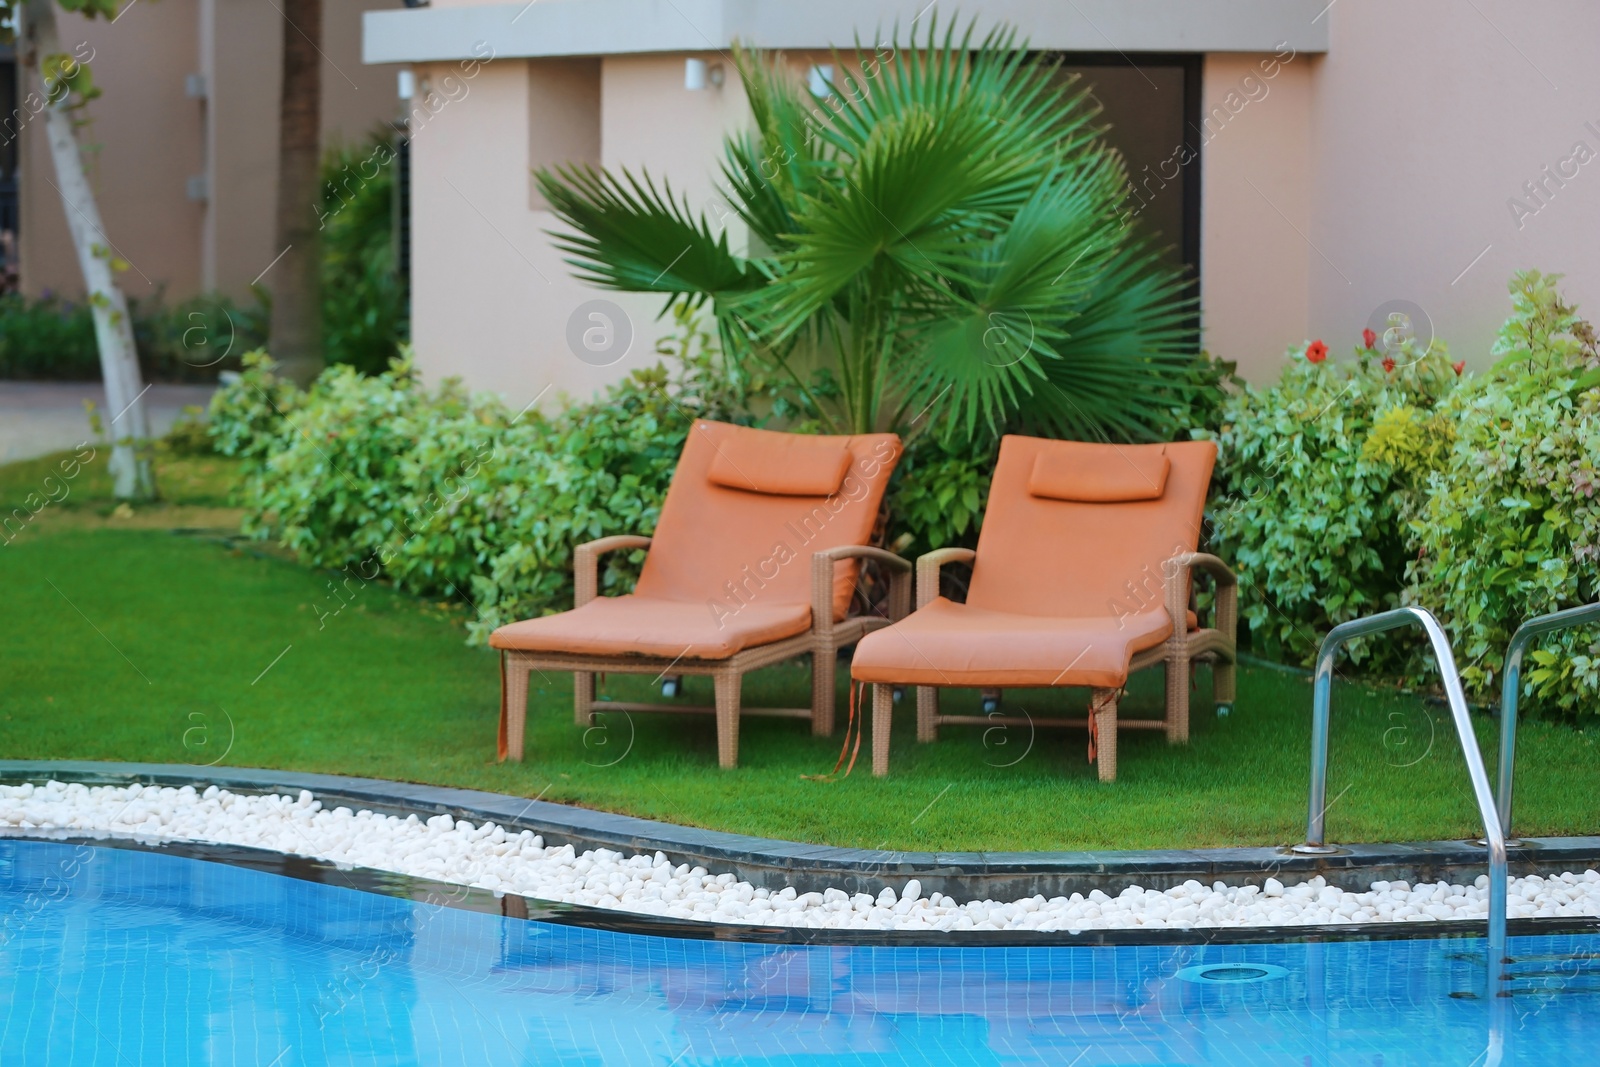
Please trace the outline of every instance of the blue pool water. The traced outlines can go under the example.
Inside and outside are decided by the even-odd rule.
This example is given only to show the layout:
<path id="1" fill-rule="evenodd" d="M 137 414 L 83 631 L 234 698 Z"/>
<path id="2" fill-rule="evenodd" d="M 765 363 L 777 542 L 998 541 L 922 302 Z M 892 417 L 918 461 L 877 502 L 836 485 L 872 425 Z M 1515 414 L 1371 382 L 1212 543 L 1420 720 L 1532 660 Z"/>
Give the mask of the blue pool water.
<path id="1" fill-rule="evenodd" d="M 770 1064 L 1251 1064 L 1463 1067 L 1485 1063 L 1487 1013 L 1483 1001 L 1451 997 L 1480 981 L 1482 940 L 1347 941 L 1321 944 L 968 948 L 796 946 L 646 936 L 478 913 L 177 856 L 62 843 L 0 840 L 0 1064 L 290 1066 L 312 1064 L 629 1065 Z M 1590 1053 L 1600 1032 L 1600 993 L 1584 992 L 1585 953 L 1600 953 L 1600 936 L 1514 937 L 1512 951 L 1527 972 L 1552 972 L 1512 999 L 1507 1063 L 1568 1063 Z M 1218 976 L 1231 981 L 1191 981 L 1197 967 L 1248 964 Z"/>

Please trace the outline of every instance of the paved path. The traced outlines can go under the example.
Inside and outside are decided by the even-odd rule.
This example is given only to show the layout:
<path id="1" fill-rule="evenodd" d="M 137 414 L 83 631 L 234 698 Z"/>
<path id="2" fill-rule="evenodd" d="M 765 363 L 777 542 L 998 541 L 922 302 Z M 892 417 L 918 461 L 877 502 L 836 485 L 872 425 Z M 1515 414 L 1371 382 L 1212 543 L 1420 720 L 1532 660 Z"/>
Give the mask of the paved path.
<path id="1" fill-rule="evenodd" d="M 118 414 L 107 409 L 103 387 L 98 382 L 34 382 L 0 381 L 0 465 L 72 448 L 92 435 L 83 401 L 92 399 L 105 422 Z M 179 385 L 152 384 L 143 397 L 155 436 L 164 435 L 184 406 L 205 405 L 216 387 L 209 385 Z"/>

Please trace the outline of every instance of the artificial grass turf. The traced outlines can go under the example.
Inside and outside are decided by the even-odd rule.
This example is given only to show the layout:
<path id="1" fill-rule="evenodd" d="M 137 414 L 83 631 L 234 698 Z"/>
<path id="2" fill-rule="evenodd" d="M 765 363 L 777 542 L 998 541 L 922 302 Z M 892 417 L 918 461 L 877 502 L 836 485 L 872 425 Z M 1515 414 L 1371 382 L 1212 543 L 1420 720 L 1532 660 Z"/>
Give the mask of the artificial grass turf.
<path id="1" fill-rule="evenodd" d="M 916 744 L 909 699 L 897 712 L 891 777 L 871 779 L 865 749 L 853 775 L 829 782 L 804 779 L 832 769 L 843 737 L 813 739 L 803 721 L 745 719 L 740 768 L 719 771 L 710 717 L 609 715 L 587 732 L 572 724 L 570 676 L 533 677 L 527 763 L 494 762 L 498 675 L 493 654 L 463 645 L 462 608 L 419 601 L 376 584 L 359 589 L 337 614 L 328 575 L 205 538 L 167 532 L 41 524 L 0 549 L 0 584 L 7 610 L 0 660 L 0 754 L 13 759 L 98 759 L 286 768 L 482 788 L 731 831 L 848 846 L 950 850 L 1101 849 L 1287 843 L 1303 835 L 1311 686 L 1298 675 L 1257 667 L 1242 668 L 1237 709 L 1225 720 L 1212 716 L 1207 672 L 1201 671 L 1189 747 L 1168 747 L 1159 733 L 1122 733 L 1118 783 L 1101 786 L 1086 759 L 1083 731 L 948 727 L 937 745 Z M 1450 719 L 1416 696 L 1342 684 L 1335 695 L 1328 829 L 1333 841 L 1433 839 L 1472 836 L 1478 824 Z M 1520 741 L 1517 831 L 1524 834 L 1593 833 L 1600 769 L 1590 735 L 1565 726 L 1528 723 Z M 809 686 L 806 668 L 784 664 L 748 678 L 746 703 L 804 703 Z M 1040 716 L 1080 712 L 1085 692 L 1008 693 L 1005 711 Z M 1155 670 L 1135 677 L 1125 713 L 1158 715 L 1162 678 Z M 603 692 L 621 700 L 646 697 L 650 679 L 610 676 Z M 1494 724 L 1485 716 L 1476 725 L 1492 771 Z M 690 678 L 688 700 L 709 702 L 709 680 Z M 949 706 L 975 705 L 976 694 L 957 691 Z"/>

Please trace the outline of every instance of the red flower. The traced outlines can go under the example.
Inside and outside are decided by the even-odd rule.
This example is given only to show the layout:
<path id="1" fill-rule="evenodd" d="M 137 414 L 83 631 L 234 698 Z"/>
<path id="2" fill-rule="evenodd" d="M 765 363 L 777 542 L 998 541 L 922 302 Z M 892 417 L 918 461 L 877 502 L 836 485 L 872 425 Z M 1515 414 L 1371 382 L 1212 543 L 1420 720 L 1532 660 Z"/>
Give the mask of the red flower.
<path id="1" fill-rule="evenodd" d="M 1453 363 L 1452 367 L 1456 375 L 1459 376 L 1463 373 L 1466 365 L 1465 360 Z"/>
<path id="2" fill-rule="evenodd" d="M 1363 344 L 1366 349 L 1371 350 L 1375 348 L 1377 337 L 1374 331 L 1369 328 L 1363 330 L 1362 335 Z"/>
<path id="3" fill-rule="evenodd" d="M 1393 372 L 1396 366 L 1395 360 L 1391 357 L 1386 357 L 1382 360 L 1381 364 L 1385 372 Z"/>
<path id="4" fill-rule="evenodd" d="M 1306 350 L 1305 355 L 1308 362 L 1315 364 L 1323 362 L 1327 356 L 1327 346 L 1320 340 L 1316 340 L 1309 344 Z"/>

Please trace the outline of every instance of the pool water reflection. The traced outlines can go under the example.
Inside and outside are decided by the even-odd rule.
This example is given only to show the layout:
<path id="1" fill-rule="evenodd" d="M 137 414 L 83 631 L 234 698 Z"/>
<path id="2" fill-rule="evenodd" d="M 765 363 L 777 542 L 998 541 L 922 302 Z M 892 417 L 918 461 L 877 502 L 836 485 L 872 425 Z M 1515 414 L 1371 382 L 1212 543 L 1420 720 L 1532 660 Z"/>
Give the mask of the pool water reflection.
<path id="1" fill-rule="evenodd" d="M 483 914 L 177 856 L 61 843 L 0 840 L 0 1064 L 146 1065 L 457 1064 L 1057 1064 L 1256 1064 L 1462 1067 L 1484 1062 L 1487 1018 L 1483 1001 L 1450 995 L 1473 989 L 1482 974 L 1481 939 L 1334 942 L 1321 944 L 968 948 L 797 946 L 647 936 Z M 1591 1048 L 1600 1027 L 1600 995 L 1580 991 L 1600 936 L 1514 937 L 1512 950 L 1549 990 L 1513 997 L 1511 1062 L 1564 1062 Z"/>

